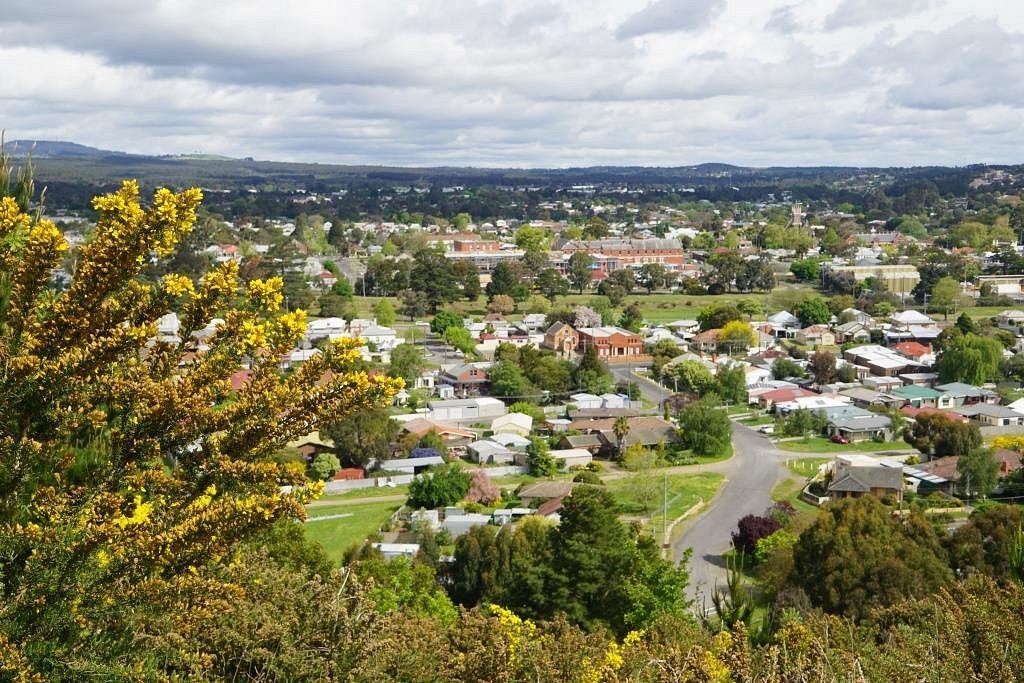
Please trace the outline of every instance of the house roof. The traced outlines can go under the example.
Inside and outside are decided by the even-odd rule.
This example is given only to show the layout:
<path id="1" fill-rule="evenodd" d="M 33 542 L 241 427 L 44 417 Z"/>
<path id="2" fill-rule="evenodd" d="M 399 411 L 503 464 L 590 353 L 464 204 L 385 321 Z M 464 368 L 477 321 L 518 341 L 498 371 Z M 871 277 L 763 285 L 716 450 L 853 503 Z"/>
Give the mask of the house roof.
<path id="1" fill-rule="evenodd" d="M 887 415 L 873 414 L 869 416 L 856 415 L 852 416 L 838 416 L 830 420 L 830 424 L 840 430 L 851 432 L 872 432 L 889 428 L 893 425 L 891 420 Z"/>
<path id="2" fill-rule="evenodd" d="M 429 432 L 472 438 L 475 436 L 474 432 L 449 425 L 425 418 L 417 418 L 403 423 L 403 428 L 408 432 L 417 436 L 421 436 Z"/>
<path id="3" fill-rule="evenodd" d="M 958 397 L 979 398 L 994 396 L 996 394 L 989 390 L 965 383 L 957 382 L 951 382 L 934 387 L 945 394 Z"/>
<path id="4" fill-rule="evenodd" d="M 846 396 L 852 399 L 870 403 L 877 401 L 882 397 L 882 393 L 863 387 L 855 387 L 837 392 L 841 395 Z"/>
<path id="5" fill-rule="evenodd" d="M 535 514 L 539 516 L 546 517 L 555 513 L 562 509 L 564 500 L 564 496 L 559 496 L 561 497 L 552 498 L 543 503 L 536 509 Z"/>
<path id="6" fill-rule="evenodd" d="M 924 314 L 912 309 L 895 313 L 890 317 L 893 321 L 907 325 L 925 325 L 934 324 L 934 320 Z"/>
<path id="7" fill-rule="evenodd" d="M 604 444 L 598 434 L 569 435 L 562 438 L 572 448 L 590 448 L 599 447 Z"/>
<path id="8" fill-rule="evenodd" d="M 818 396 L 819 394 L 803 388 L 795 387 L 797 388 L 786 388 L 778 389 L 761 394 L 758 398 L 774 402 L 786 402 L 794 400 L 798 398 L 807 397 Z"/>
<path id="9" fill-rule="evenodd" d="M 543 481 L 524 487 L 519 493 L 519 497 L 524 500 L 529 499 L 545 499 L 560 498 L 570 494 L 577 483 L 568 481 Z"/>
<path id="10" fill-rule="evenodd" d="M 909 341 L 897 344 L 893 348 L 898 352 L 909 357 L 917 359 L 921 357 L 933 353 L 931 348 L 915 341 Z"/>
<path id="11" fill-rule="evenodd" d="M 828 490 L 830 491 L 867 493 L 873 488 L 889 489 L 898 491 L 903 489 L 903 475 L 900 469 L 878 466 L 850 466 L 843 469 L 842 474 L 829 485 Z"/>
<path id="12" fill-rule="evenodd" d="M 900 412 L 908 417 L 913 418 L 920 414 L 927 414 L 940 413 L 956 421 L 965 421 L 966 419 L 956 411 L 939 409 L 931 406 L 917 408 L 909 405 L 900 408 Z"/>
<path id="13" fill-rule="evenodd" d="M 1005 406 L 981 403 L 968 406 L 962 406 L 957 408 L 957 412 L 968 418 L 979 415 L 996 418 L 1000 418 L 1021 419 L 1021 414 Z"/>
<path id="14" fill-rule="evenodd" d="M 915 385 L 908 385 L 891 390 L 891 393 L 902 398 L 911 399 L 936 399 L 940 397 L 942 393 L 928 387 L 923 387 Z"/>

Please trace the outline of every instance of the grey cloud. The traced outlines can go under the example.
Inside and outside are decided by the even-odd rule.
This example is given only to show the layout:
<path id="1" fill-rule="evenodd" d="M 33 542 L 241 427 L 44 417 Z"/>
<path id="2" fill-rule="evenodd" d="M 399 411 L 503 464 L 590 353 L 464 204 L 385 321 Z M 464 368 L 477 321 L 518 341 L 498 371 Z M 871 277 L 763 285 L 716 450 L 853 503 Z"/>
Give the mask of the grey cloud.
<path id="1" fill-rule="evenodd" d="M 796 32 L 800 27 L 795 17 L 794 13 L 795 5 L 786 5 L 773 10 L 765 25 L 765 29 L 769 31 L 785 34 L 790 34 Z"/>
<path id="2" fill-rule="evenodd" d="M 837 9 L 825 19 L 824 27 L 827 31 L 859 26 L 883 20 L 903 17 L 917 13 L 927 8 L 932 4 L 932 0 L 844 0 Z"/>
<path id="3" fill-rule="evenodd" d="M 679 31 L 693 31 L 707 26 L 724 11 L 726 4 L 725 0 L 657 0 L 628 18 L 619 26 L 616 33 L 619 38 L 631 38 L 654 33 L 669 33 Z"/>

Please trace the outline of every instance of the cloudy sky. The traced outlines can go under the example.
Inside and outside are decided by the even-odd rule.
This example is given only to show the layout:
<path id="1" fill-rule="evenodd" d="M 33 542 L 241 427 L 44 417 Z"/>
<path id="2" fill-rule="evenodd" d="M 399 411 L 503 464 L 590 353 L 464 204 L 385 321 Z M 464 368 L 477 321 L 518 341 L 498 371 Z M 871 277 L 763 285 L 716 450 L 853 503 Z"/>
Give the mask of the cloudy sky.
<path id="1" fill-rule="evenodd" d="M 1019 0 L 383 0 L 307 0 L 291 3 L 274 0 L 4 0 L 0 28 L 0 123 L 9 138 L 57 139 L 139 153 L 207 152 L 264 159 L 413 165 L 554 166 L 613 164 L 683 165 L 711 161 L 758 165 L 1020 163 L 1024 104 L 1024 3 Z"/>

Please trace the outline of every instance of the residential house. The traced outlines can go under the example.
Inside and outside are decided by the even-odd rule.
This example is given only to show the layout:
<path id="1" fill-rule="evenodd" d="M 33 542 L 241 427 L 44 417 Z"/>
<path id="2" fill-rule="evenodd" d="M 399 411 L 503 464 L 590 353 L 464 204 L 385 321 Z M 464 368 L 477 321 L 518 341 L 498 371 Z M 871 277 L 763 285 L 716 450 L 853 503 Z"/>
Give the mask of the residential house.
<path id="1" fill-rule="evenodd" d="M 926 387 L 934 387 L 935 383 L 938 379 L 938 374 L 933 372 L 913 372 L 909 373 L 903 373 L 898 376 L 905 386 L 910 386 L 910 385 Z"/>
<path id="2" fill-rule="evenodd" d="M 954 382 L 935 386 L 936 390 L 942 392 L 939 404 L 939 408 L 951 408 L 958 409 L 964 406 L 970 406 L 983 403 L 995 405 L 999 403 L 1000 397 L 996 392 L 983 388 L 960 382 Z"/>
<path id="3" fill-rule="evenodd" d="M 543 481 L 533 484 L 526 485 L 520 490 L 519 495 L 520 500 L 527 504 L 533 501 L 546 501 L 557 498 L 563 498 L 571 494 L 577 483 L 563 480 L 561 481 Z"/>
<path id="4" fill-rule="evenodd" d="M 895 377 L 904 372 L 921 367 L 920 363 L 905 357 L 886 347 L 875 345 L 865 345 L 851 348 L 843 352 L 844 359 L 858 366 L 865 367 L 873 375 Z"/>
<path id="5" fill-rule="evenodd" d="M 923 365 L 929 366 L 933 364 L 935 359 L 935 354 L 930 345 L 926 345 L 915 341 L 908 341 L 906 342 L 901 342 L 893 346 L 893 350 L 902 355 Z"/>
<path id="6" fill-rule="evenodd" d="M 939 407 L 938 403 L 942 393 L 932 388 L 914 385 L 907 385 L 890 391 L 891 395 L 902 399 L 909 405 L 916 408 L 928 407 L 935 408 Z"/>
<path id="7" fill-rule="evenodd" d="M 595 348 L 599 358 L 610 364 L 620 363 L 640 363 L 650 361 L 650 356 L 645 354 L 642 338 L 637 334 L 616 326 L 603 326 L 597 327 L 582 328 L 578 330 L 579 338 L 578 352 L 582 354 L 587 347 Z"/>
<path id="8" fill-rule="evenodd" d="M 834 346 L 836 342 L 836 336 L 827 325 L 811 325 L 796 332 L 795 338 L 798 343 L 813 347 L 828 346 Z"/>
<path id="9" fill-rule="evenodd" d="M 802 326 L 800 320 L 790 312 L 782 310 L 772 315 L 767 318 L 767 322 L 771 324 L 773 330 L 778 337 L 793 337 Z"/>
<path id="10" fill-rule="evenodd" d="M 605 442 L 596 432 L 589 434 L 567 435 L 561 437 L 557 443 L 558 448 L 563 449 L 584 449 L 596 455 L 605 447 Z"/>
<path id="11" fill-rule="evenodd" d="M 874 405 L 879 405 L 895 407 L 901 406 L 904 402 L 904 399 L 870 389 L 862 386 L 840 390 L 838 394 L 850 399 L 854 406 L 861 408 L 867 408 Z"/>
<path id="12" fill-rule="evenodd" d="M 957 407 L 956 412 L 982 427 L 1007 427 L 1024 425 L 1024 416 L 1006 406 L 982 403 Z"/>
<path id="13" fill-rule="evenodd" d="M 879 498 L 892 496 L 898 501 L 902 501 L 903 497 L 904 483 L 902 469 L 877 465 L 852 465 L 836 469 L 828 489 L 830 496 L 835 499 L 856 498 L 866 495 L 873 495 Z"/>
<path id="14" fill-rule="evenodd" d="M 840 324 L 835 327 L 835 341 L 840 344 L 852 342 L 868 343 L 871 338 L 871 329 L 863 323 L 858 321 L 851 321 Z"/>
<path id="15" fill-rule="evenodd" d="M 694 349 L 704 354 L 716 352 L 718 347 L 721 330 L 716 328 L 702 331 L 696 334 L 690 339 L 689 344 L 690 348 Z"/>
<path id="16" fill-rule="evenodd" d="M 760 393 L 757 397 L 758 407 L 767 411 L 771 411 L 777 403 L 785 403 L 801 397 L 815 397 L 820 395 L 815 392 L 797 387 L 791 388 L 782 388 Z"/>
<path id="17" fill-rule="evenodd" d="M 1017 334 L 1024 330 L 1024 311 L 1011 309 L 1003 311 L 996 316 L 998 327 L 1008 330 Z"/>
<path id="18" fill-rule="evenodd" d="M 484 364 L 474 363 L 457 365 L 443 370 L 438 374 L 438 382 L 452 387 L 456 395 L 465 397 L 480 394 L 489 385 L 489 376 Z"/>
<path id="19" fill-rule="evenodd" d="M 892 421 L 889 416 L 872 412 L 856 406 L 846 406 L 825 411 L 827 422 L 827 432 L 829 436 L 839 436 L 852 442 L 874 440 L 889 441 L 892 436 Z"/>
<path id="20" fill-rule="evenodd" d="M 508 447 L 491 439 L 481 439 L 469 443 L 466 447 L 467 454 L 471 461 L 482 464 L 509 464 L 513 462 L 516 452 Z"/>
<path id="21" fill-rule="evenodd" d="M 905 382 L 898 376 L 877 376 L 869 375 L 861 378 L 861 383 L 868 388 L 880 392 L 885 393 L 897 388 L 904 386 Z"/>
<path id="22" fill-rule="evenodd" d="M 564 463 L 564 468 L 567 469 L 573 467 L 580 467 L 588 465 L 593 460 L 593 456 L 591 452 L 585 449 L 579 448 L 573 448 L 569 449 L 552 449 L 548 453 L 557 461 Z"/>
<path id="23" fill-rule="evenodd" d="M 416 417 L 402 423 L 402 428 L 408 433 L 420 438 L 430 432 L 434 432 L 440 436 L 447 446 L 452 447 L 466 444 L 476 437 L 475 433 L 471 431 L 423 417 Z"/>
<path id="24" fill-rule="evenodd" d="M 897 343 L 903 341 L 917 341 L 927 344 L 932 343 L 938 336 L 941 331 L 934 320 L 917 311 L 911 309 L 895 313 L 891 318 L 892 322 L 889 329 L 885 330 L 885 337 L 889 343 Z"/>
<path id="25" fill-rule="evenodd" d="M 560 357 L 569 358 L 573 356 L 579 344 L 580 340 L 579 334 L 576 329 L 566 323 L 559 321 L 550 326 L 544 334 L 543 347 L 554 350 Z"/>
<path id="26" fill-rule="evenodd" d="M 512 412 L 494 418 L 491 423 L 491 430 L 495 433 L 514 433 L 526 437 L 531 433 L 533 425 L 533 418 L 529 415 L 522 413 Z"/>
<path id="27" fill-rule="evenodd" d="M 875 325 L 874 318 L 868 313 L 852 307 L 849 307 L 842 310 L 837 317 L 841 322 L 857 322 L 869 328 Z"/>

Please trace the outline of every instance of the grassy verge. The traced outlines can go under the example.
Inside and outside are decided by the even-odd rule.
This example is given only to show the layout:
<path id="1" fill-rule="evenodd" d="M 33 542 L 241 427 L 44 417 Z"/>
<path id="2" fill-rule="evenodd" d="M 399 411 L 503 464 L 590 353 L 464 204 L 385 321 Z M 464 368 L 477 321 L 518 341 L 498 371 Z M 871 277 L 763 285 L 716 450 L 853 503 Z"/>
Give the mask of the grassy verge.
<path id="1" fill-rule="evenodd" d="M 832 458 L 804 458 L 787 461 L 787 466 L 790 471 L 799 476 L 807 478 L 817 475 L 821 465 L 826 463 L 831 462 Z"/>
<path id="2" fill-rule="evenodd" d="M 321 499 L 311 504 L 311 507 L 316 508 L 332 504 L 333 501 L 343 501 L 355 499 L 387 497 L 392 496 L 408 496 L 408 485 L 396 485 L 395 487 L 379 486 L 356 489 L 336 494 L 327 494 Z"/>
<path id="3" fill-rule="evenodd" d="M 321 544 L 330 559 L 339 563 L 347 548 L 360 543 L 381 527 L 400 506 L 400 502 L 385 501 L 380 503 L 319 505 L 308 509 L 306 522 L 304 528 L 307 538 Z"/>
<path id="4" fill-rule="evenodd" d="M 878 452 L 907 449 L 906 443 L 901 442 L 888 442 L 880 443 L 873 441 L 865 441 L 847 444 L 841 444 L 835 443 L 824 437 L 817 436 L 806 439 L 790 441 L 781 441 L 776 444 L 777 448 L 781 450 L 799 453 L 832 453 L 855 452 Z"/>
<path id="5" fill-rule="evenodd" d="M 700 501 L 711 501 L 725 479 L 722 475 L 715 473 L 706 473 L 670 475 L 659 474 L 657 470 L 608 481 L 608 488 L 622 507 L 631 515 L 645 520 L 647 529 L 658 534 L 664 528 L 666 516 L 664 512 L 665 488 L 667 482 L 667 520 L 671 523 Z"/>

